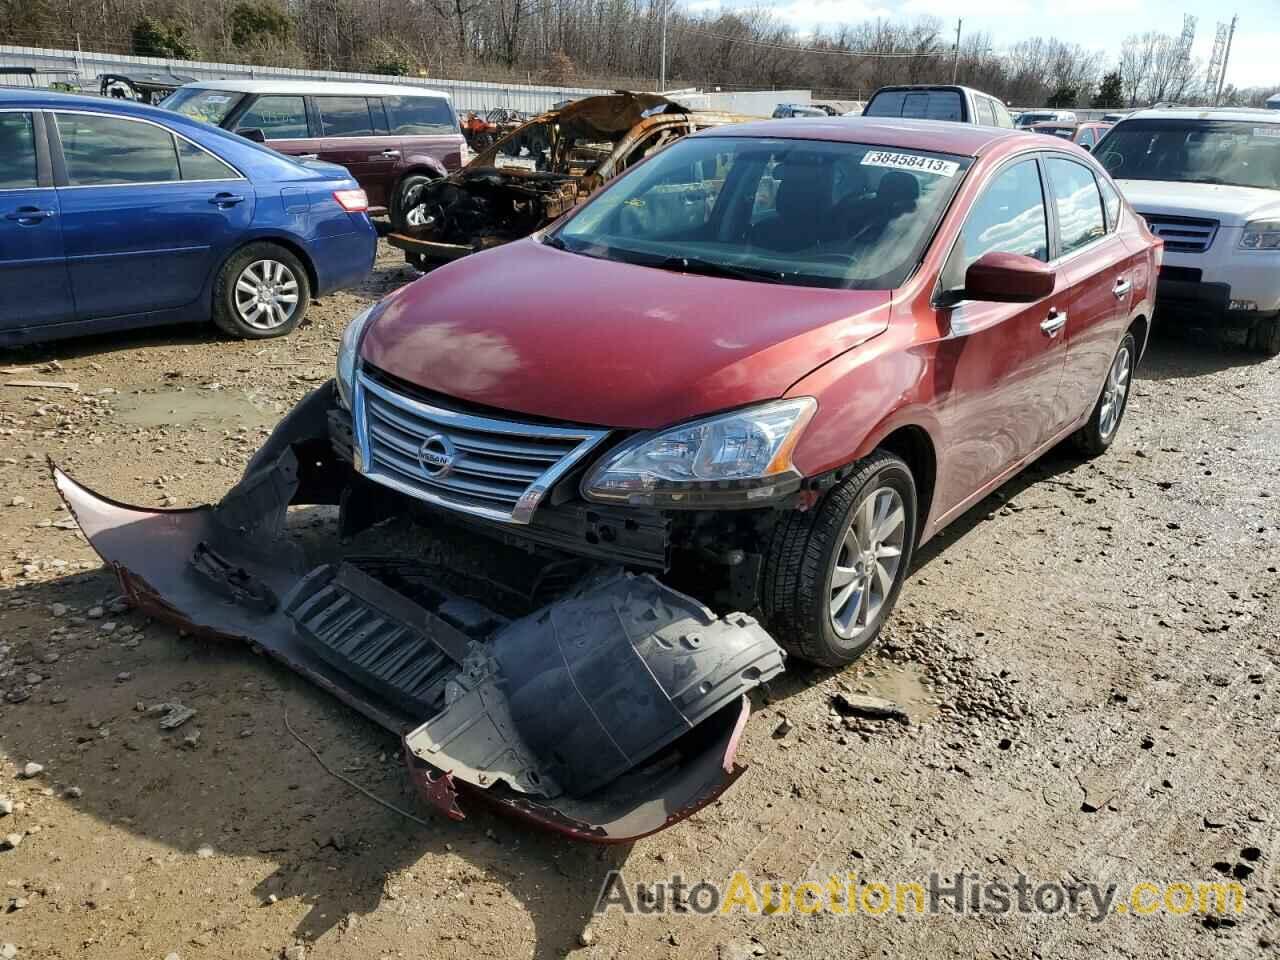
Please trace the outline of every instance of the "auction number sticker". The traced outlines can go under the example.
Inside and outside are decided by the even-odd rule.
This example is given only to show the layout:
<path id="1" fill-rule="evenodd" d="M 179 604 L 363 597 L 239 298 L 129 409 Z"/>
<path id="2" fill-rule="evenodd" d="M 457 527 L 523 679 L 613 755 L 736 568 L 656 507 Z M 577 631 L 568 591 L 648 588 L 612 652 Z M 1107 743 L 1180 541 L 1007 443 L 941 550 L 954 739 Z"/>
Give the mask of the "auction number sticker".
<path id="1" fill-rule="evenodd" d="M 948 177 L 953 177 L 959 169 L 959 163 L 920 155 L 899 153 L 884 151 L 870 151 L 863 156 L 862 165 L 894 168 Z"/>

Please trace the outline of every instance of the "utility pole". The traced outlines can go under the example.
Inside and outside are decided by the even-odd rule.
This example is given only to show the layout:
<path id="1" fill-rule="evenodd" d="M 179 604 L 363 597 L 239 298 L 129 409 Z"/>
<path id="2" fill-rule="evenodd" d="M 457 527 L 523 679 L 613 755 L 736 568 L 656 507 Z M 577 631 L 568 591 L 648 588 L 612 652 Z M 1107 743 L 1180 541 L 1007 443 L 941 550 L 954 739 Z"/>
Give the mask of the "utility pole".
<path id="1" fill-rule="evenodd" d="M 1221 101 L 1222 92 L 1224 88 L 1228 62 L 1230 56 L 1231 46 L 1238 18 L 1238 14 L 1233 16 L 1228 33 L 1225 51 L 1223 57 L 1220 75 L 1219 76 L 1217 89 L 1214 96 L 1214 106 L 1218 105 Z"/>
<path id="2" fill-rule="evenodd" d="M 667 20 L 670 0 L 663 0 L 663 8 L 661 26 L 660 78 L 659 83 L 659 93 L 665 91 L 667 85 L 666 78 L 667 54 Z"/>
<path id="3" fill-rule="evenodd" d="M 958 75 L 958 64 L 961 36 L 962 19 L 958 18 L 957 22 L 956 37 L 953 58 L 953 69 L 952 84 L 957 83 Z"/>

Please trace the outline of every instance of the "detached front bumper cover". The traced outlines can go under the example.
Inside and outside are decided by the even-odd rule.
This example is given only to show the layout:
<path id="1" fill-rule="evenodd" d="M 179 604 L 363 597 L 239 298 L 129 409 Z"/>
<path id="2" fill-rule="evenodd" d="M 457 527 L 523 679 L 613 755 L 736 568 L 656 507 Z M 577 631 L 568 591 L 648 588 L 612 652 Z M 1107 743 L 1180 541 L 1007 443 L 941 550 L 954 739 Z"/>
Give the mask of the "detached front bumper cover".
<path id="1" fill-rule="evenodd" d="M 161 511 L 125 505 L 92 492 L 54 467 L 57 488 L 89 540 L 136 607 L 201 637 L 249 641 L 402 738 L 411 777 L 424 799 L 454 819 L 463 819 L 465 802 L 478 797 L 516 816 L 580 839 L 622 843 L 659 831 L 714 801 L 744 770 L 733 757 L 749 711 L 746 691 L 782 672 L 783 652 L 753 619 L 740 613 L 718 618 L 699 603 L 649 577 L 605 569 L 529 615 L 510 620 L 438 584 L 424 565 L 402 556 L 335 556 L 325 563 L 310 563 L 286 530 L 286 508 L 297 503 L 342 503 L 345 510 L 364 511 L 352 498 L 397 498 L 397 493 L 370 489 L 330 447 L 327 430 L 334 394 L 331 383 L 309 395 L 283 421 L 219 505 Z M 394 510 L 388 523 L 412 522 Z"/>

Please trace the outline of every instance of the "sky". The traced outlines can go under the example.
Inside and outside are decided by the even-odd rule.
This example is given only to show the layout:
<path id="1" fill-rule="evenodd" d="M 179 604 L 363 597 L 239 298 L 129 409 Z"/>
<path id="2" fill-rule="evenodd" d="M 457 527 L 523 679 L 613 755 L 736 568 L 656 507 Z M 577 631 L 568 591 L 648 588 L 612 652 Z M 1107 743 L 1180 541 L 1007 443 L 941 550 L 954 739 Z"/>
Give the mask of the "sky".
<path id="1" fill-rule="evenodd" d="M 997 51 L 1032 35 L 1050 36 L 1104 51 L 1114 65 L 1124 36 L 1154 30 L 1174 34 L 1181 32 L 1184 13 L 1198 17 L 1194 54 L 1207 64 L 1211 55 L 1218 21 L 1229 21 L 1233 13 L 1239 16 L 1231 51 L 1226 82 L 1241 87 L 1280 85 L 1280 0 L 1218 0 L 1184 0 L 1181 4 L 1145 0 L 918 0 L 686 0 L 682 5 L 694 12 L 713 12 L 721 7 L 766 6 L 801 34 L 842 22 L 853 22 L 880 17 L 892 20 L 913 19 L 923 15 L 935 16 L 954 26 L 956 16 L 963 16 L 963 31 L 989 33 Z"/>

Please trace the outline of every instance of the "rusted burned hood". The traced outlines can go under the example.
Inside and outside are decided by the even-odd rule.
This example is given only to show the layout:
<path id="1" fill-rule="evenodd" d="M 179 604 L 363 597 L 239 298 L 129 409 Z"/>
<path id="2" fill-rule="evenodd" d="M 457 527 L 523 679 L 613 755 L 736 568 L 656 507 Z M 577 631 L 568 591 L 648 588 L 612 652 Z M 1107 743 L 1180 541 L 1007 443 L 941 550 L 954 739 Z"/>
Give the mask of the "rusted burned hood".
<path id="1" fill-rule="evenodd" d="M 176 511 L 127 506 L 96 494 L 54 468 L 56 487 L 91 543 L 136 607 L 201 637 L 251 642 L 403 739 L 406 763 L 424 798 L 452 819 L 463 819 L 467 799 L 478 798 L 540 825 L 595 842 L 624 842 L 663 829 L 715 800 L 744 771 L 733 759 L 749 709 L 744 692 L 782 671 L 783 652 L 754 620 L 739 613 L 722 618 L 652 578 L 604 569 L 531 613 L 511 620 L 441 586 L 423 563 L 405 555 L 332 555 L 318 564 L 289 538 L 285 513 L 291 504 L 341 501 L 348 527 L 347 505 L 379 499 L 386 522 L 408 524 L 408 516 L 387 508 L 397 495 L 384 489 L 373 490 L 333 451 L 334 391 L 329 383 L 306 398 L 281 424 L 220 504 Z"/>

